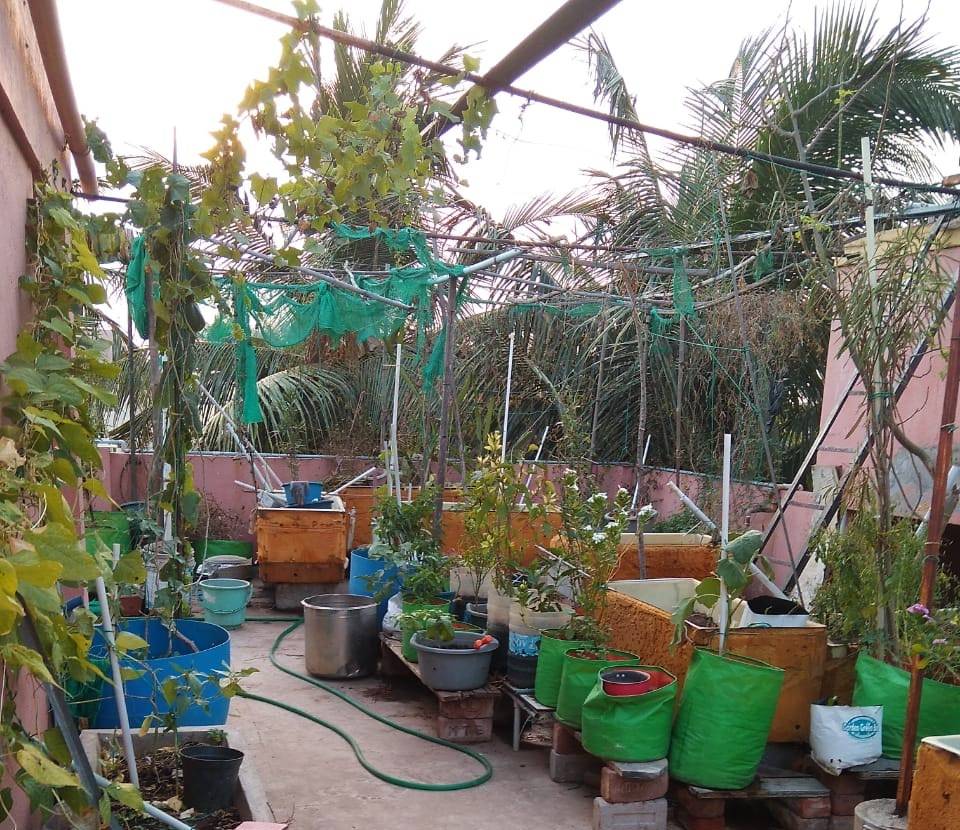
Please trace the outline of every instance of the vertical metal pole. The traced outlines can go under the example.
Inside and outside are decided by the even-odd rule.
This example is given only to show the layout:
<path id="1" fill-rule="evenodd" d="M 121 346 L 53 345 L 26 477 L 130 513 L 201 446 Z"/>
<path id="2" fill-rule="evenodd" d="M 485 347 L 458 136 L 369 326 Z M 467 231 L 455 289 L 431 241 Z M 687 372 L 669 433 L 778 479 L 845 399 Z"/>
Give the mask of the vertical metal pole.
<path id="1" fill-rule="evenodd" d="M 433 519 L 433 534 L 436 539 L 440 540 L 444 490 L 446 479 L 449 438 L 449 427 L 451 403 L 455 393 L 453 360 L 455 347 L 455 333 L 457 280 L 456 276 L 450 276 L 448 283 L 446 310 L 446 327 L 443 356 L 443 375 L 438 442 L 437 498 Z"/>
<path id="2" fill-rule="evenodd" d="M 507 433 L 509 416 L 512 376 L 513 362 L 515 342 L 515 332 L 512 331 L 509 336 L 509 349 L 504 410 L 502 432 L 501 462 L 506 461 L 507 447 Z"/>
<path id="3" fill-rule="evenodd" d="M 932 611 L 934 602 L 934 588 L 939 564 L 940 548 L 946 520 L 944 516 L 948 475 L 952 462 L 953 439 L 960 386 L 960 309 L 954 306 L 951 326 L 950 343 L 936 461 L 932 483 L 930 514 L 924 551 L 920 602 Z M 923 670 L 918 654 L 912 657 L 911 675 L 905 719 L 903 748 L 896 802 L 896 813 L 901 816 L 906 814 L 910 798 L 915 761 L 914 746 L 916 739 L 922 690 Z M 956 290 L 960 291 L 960 275 L 958 277 Z"/>
<path id="4" fill-rule="evenodd" d="M 395 492 L 398 506 L 402 500 L 400 477 L 400 469 L 398 449 L 398 407 L 400 384 L 402 344 L 398 342 L 396 346 L 392 419 L 391 428 L 391 453 Z"/>

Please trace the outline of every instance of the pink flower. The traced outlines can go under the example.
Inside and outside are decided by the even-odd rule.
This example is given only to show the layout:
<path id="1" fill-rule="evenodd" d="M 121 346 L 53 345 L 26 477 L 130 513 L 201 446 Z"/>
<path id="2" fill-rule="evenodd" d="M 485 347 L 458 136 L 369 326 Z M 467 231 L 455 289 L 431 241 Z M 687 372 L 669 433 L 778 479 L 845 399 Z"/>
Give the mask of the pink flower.
<path id="1" fill-rule="evenodd" d="M 916 603 L 910 606 L 907 610 L 908 613 L 916 615 L 920 615 L 929 618 L 930 613 L 928 607 L 920 603 Z"/>
<path id="2" fill-rule="evenodd" d="M 933 645 L 937 646 L 938 645 L 945 645 L 947 644 L 947 640 L 943 638 L 933 639 Z"/>

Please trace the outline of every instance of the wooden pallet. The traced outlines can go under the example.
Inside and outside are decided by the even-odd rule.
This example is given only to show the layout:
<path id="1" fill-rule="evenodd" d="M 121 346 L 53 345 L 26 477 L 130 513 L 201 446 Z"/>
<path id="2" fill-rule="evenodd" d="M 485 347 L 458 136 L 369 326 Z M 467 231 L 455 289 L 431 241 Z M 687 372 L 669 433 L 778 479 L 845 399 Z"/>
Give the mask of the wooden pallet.
<path id="1" fill-rule="evenodd" d="M 674 783 L 672 788 L 673 796 L 678 802 L 677 820 L 683 828 L 724 828 L 725 803 L 732 800 L 763 800 L 782 827 L 826 828 L 830 820 L 830 791 L 817 778 L 794 771 L 771 768 L 761 768 L 756 779 L 747 787 L 737 790 L 716 790 L 699 786 Z"/>
<path id="2" fill-rule="evenodd" d="M 478 689 L 463 692 L 434 690 L 423 684 L 438 700 L 438 713 L 436 719 L 437 737 L 459 743 L 475 743 L 489 741 L 492 737 L 494 704 L 501 694 L 498 689 L 488 684 Z M 409 662 L 403 657 L 401 644 L 399 640 L 384 633 L 381 637 L 381 648 L 383 660 L 381 666 L 382 673 L 389 676 L 409 672 L 423 683 L 418 664 Z"/>

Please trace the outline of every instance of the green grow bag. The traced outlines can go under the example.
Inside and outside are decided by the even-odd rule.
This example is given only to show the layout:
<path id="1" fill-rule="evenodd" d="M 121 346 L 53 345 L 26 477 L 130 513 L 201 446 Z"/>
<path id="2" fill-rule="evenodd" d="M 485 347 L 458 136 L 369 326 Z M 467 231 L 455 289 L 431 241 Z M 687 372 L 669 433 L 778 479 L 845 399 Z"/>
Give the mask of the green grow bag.
<path id="1" fill-rule="evenodd" d="M 561 639 L 558 635 L 561 629 L 549 629 L 541 632 L 540 646 L 535 679 L 535 699 L 545 706 L 556 707 L 559 693 L 562 672 L 564 652 L 572 648 L 581 648 L 586 644 L 582 641 Z"/>
<path id="2" fill-rule="evenodd" d="M 92 555 L 96 554 L 98 541 L 112 551 L 114 545 L 119 543 L 121 555 L 131 550 L 131 541 L 129 515 L 123 511 L 93 511 L 92 520 L 87 528 L 85 535 L 85 549 Z"/>
<path id="3" fill-rule="evenodd" d="M 729 654 L 722 656 L 704 649 L 696 649 L 683 688 L 678 714 L 673 726 L 669 756 L 670 776 L 685 783 L 715 789 L 741 789 L 753 782 L 765 748 L 785 675 L 783 670 L 749 658 Z"/>
<path id="4" fill-rule="evenodd" d="M 588 695 L 582 710 L 582 740 L 584 749 L 601 759 L 625 762 L 645 762 L 665 758 L 668 754 L 677 686 L 676 678 L 669 684 L 641 695 L 613 696 L 605 693 L 599 671 L 595 685 Z M 669 674 L 659 667 L 637 666 L 630 664 L 631 668 L 654 670 Z"/>
<path id="5" fill-rule="evenodd" d="M 580 730 L 583 704 L 597 680 L 598 672 L 606 668 L 636 663 L 640 660 L 637 655 L 628 652 L 609 649 L 597 649 L 604 655 L 603 659 L 591 659 L 572 655 L 578 648 L 569 648 L 564 652 L 561 679 L 556 709 L 556 719 L 574 729 Z"/>
<path id="6" fill-rule="evenodd" d="M 252 559 L 254 552 L 253 542 L 229 540 L 201 539 L 193 542 L 194 559 L 197 566 L 210 556 L 231 555 Z"/>
<path id="7" fill-rule="evenodd" d="M 854 706 L 883 705 L 882 744 L 883 757 L 899 759 L 903 752 L 904 725 L 910 679 L 908 672 L 862 653 L 858 657 L 855 668 Z M 950 735 L 960 733 L 960 686 L 949 685 L 930 679 L 923 679 L 917 734 L 917 746 L 924 737 L 934 735 Z"/>

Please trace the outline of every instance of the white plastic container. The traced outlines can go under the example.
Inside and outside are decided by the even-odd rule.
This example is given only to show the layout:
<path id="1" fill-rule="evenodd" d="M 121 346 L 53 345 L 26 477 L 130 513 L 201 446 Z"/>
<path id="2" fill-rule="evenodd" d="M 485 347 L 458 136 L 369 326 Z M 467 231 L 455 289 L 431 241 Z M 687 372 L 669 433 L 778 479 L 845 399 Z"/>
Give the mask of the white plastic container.
<path id="1" fill-rule="evenodd" d="M 524 608 L 515 600 L 510 606 L 509 623 L 509 652 L 521 656 L 538 656 L 540 637 L 542 630 L 560 628 L 568 623 L 573 614 L 573 608 L 565 608 L 559 611 L 539 612 Z"/>

